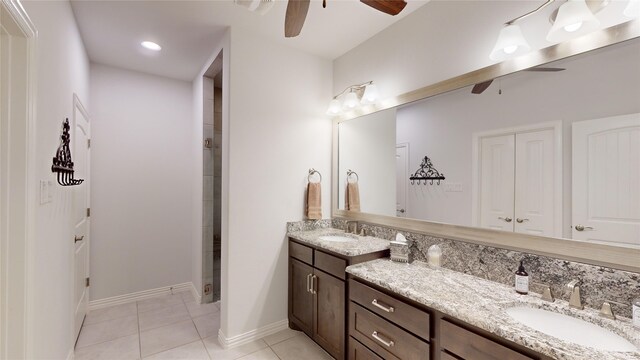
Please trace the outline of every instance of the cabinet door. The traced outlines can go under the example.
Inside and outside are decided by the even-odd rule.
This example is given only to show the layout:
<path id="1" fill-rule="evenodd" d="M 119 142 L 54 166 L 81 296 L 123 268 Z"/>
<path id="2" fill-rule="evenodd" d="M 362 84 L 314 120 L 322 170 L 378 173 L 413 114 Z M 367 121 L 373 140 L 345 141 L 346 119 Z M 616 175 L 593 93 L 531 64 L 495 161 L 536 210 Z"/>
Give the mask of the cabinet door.
<path id="1" fill-rule="evenodd" d="M 319 344 L 331 355 L 336 359 L 344 359 L 345 337 L 345 282 L 323 272 L 319 270 L 315 269 L 314 289 L 316 291 L 314 304 L 316 311 L 314 315 L 314 340 Z"/>
<path id="2" fill-rule="evenodd" d="M 309 336 L 313 336 L 313 330 L 314 298 L 313 294 L 309 291 L 311 277 L 313 274 L 313 268 L 310 266 L 290 257 L 289 266 L 289 317 L 291 321 Z"/>

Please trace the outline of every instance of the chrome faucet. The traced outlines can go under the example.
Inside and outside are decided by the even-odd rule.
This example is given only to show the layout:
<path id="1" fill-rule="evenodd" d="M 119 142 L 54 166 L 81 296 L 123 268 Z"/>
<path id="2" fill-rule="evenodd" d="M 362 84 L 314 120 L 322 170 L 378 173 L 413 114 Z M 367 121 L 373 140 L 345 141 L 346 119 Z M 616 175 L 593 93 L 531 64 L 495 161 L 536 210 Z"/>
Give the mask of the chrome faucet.
<path id="1" fill-rule="evenodd" d="M 358 226 L 358 221 L 347 221 L 346 224 L 346 228 L 345 232 L 348 233 L 357 234 Z"/>
<path id="2" fill-rule="evenodd" d="M 580 310 L 584 309 L 584 306 L 582 305 L 579 284 L 581 283 L 577 280 L 572 280 L 567 286 L 570 292 L 570 295 L 569 306 Z"/>

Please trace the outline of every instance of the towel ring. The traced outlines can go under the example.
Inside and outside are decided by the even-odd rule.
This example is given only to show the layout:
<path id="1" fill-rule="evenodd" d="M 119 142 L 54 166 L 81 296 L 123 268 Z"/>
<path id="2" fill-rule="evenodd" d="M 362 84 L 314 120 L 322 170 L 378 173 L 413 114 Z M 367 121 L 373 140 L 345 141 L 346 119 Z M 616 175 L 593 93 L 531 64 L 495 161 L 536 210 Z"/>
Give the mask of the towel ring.
<path id="1" fill-rule="evenodd" d="M 349 182 L 349 178 L 353 175 L 355 175 L 356 179 L 355 183 L 359 182 L 359 178 L 358 174 L 350 169 L 348 169 L 347 172 L 347 182 Z"/>
<path id="2" fill-rule="evenodd" d="M 319 181 L 317 182 L 322 182 L 322 176 L 320 172 L 312 168 L 309 169 L 308 178 L 308 182 L 311 182 L 311 176 L 315 175 L 313 174 L 318 174 L 319 177 Z"/>

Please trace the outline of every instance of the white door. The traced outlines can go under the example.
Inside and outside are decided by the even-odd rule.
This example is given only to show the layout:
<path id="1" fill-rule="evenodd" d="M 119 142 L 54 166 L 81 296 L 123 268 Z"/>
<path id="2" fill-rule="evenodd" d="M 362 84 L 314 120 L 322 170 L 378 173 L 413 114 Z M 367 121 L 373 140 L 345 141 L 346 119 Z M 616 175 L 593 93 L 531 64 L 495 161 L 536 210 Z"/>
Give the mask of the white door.
<path id="1" fill-rule="evenodd" d="M 573 123 L 572 150 L 573 171 L 572 194 L 572 235 L 574 239 L 608 243 L 612 242 L 640 247 L 640 113 L 622 116 L 577 122 Z"/>
<path id="2" fill-rule="evenodd" d="M 556 232 L 561 230 L 560 224 L 555 224 L 556 215 L 554 212 L 556 195 L 554 183 L 555 177 L 554 129 L 521 133 L 516 134 L 515 181 L 515 207 L 514 220 L 515 232 L 544 236 L 562 236 Z"/>
<path id="3" fill-rule="evenodd" d="M 408 144 L 398 144 L 396 147 L 396 217 L 407 217 L 407 202 L 408 171 L 408 163 L 409 149 Z"/>
<path id="4" fill-rule="evenodd" d="M 72 239 L 74 248 L 74 323 L 75 339 L 79 334 L 85 316 L 87 312 L 89 295 L 87 280 L 89 276 L 89 250 L 90 220 L 89 216 L 90 202 L 90 174 L 89 170 L 90 160 L 90 148 L 89 144 L 90 134 L 90 127 L 88 115 L 79 101 L 74 94 L 74 131 L 71 145 L 73 150 L 72 157 L 74 163 L 75 179 L 85 179 L 82 184 L 73 187 L 74 195 L 74 239 Z"/>
<path id="5" fill-rule="evenodd" d="M 515 151 L 514 147 L 515 135 L 508 135 L 482 138 L 480 145 L 480 172 L 479 176 L 480 182 L 480 217 L 479 222 L 481 227 L 509 231 L 514 231 L 514 155 Z"/>

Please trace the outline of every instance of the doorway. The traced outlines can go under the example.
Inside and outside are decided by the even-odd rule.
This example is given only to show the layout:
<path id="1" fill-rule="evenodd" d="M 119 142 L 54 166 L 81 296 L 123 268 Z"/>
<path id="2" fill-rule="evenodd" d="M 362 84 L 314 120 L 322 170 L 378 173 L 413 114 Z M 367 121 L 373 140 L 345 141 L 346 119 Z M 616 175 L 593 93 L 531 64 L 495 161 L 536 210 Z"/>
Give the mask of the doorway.
<path id="1" fill-rule="evenodd" d="M 28 358 L 28 337 L 33 328 L 27 310 L 30 295 L 33 291 L 30 286 L 29 267 L 32 262 L 30 251 L 33 236 L 35 203 L 35 166 L 35 144 L 34 139 L 35 120 L 33 110 L 33 102 L 35 91 L 35 48 L 36 30 L 19 2 L 1 1 L 0 6 L 0 267 L 0 337 L 0 358 Z"/>
<path id="2" fill-rule="evenodd" d="M 202 277 L 203 281 L 202 298 L 202 303 L 218 302 L 221 297 L 221 224 L 222 208 L 221 204 L 222 162 L 222 72 L 223 56 L 221 52 L 203 76 L 203 210 L 203 256 Z"/>

